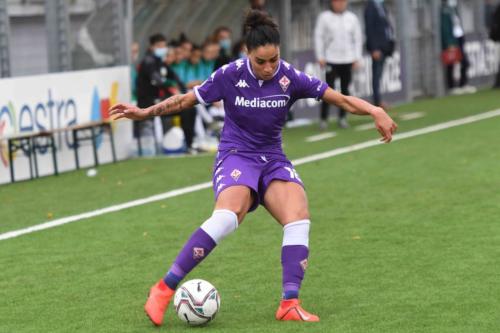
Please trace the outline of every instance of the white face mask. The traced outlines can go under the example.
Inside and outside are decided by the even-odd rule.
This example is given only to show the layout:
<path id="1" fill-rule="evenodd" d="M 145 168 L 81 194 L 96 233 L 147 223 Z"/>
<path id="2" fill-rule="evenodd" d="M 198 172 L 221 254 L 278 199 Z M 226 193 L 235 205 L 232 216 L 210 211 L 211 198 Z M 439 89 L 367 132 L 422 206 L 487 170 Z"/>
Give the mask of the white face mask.
<path id="1" fill-rule="evenodd" d="M 153 51 L 154 55 L 157 57 L 161 59 L 164 59 L 168 52 L 168 48 L 166 47 L 162 47 L 164 48 L 155 48 Z"/>

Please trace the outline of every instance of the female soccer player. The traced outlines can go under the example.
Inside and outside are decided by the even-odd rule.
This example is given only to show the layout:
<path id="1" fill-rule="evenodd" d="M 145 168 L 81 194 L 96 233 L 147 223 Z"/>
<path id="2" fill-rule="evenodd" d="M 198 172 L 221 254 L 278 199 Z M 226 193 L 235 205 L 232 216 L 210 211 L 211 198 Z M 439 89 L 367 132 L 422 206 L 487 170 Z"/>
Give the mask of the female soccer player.
<path id="1" fill-rule="evenodd" d="M 283 227 L 284 233 L 281 256 L 283 297 L 276 313 L 276 320 L 319 321 L 319 317 L 304 310 L 298 300 L 300 286 L 307 266 L 310 222 L 307 199 L 301 180 L 291 163 L 283 153 L 281 132 L 289 109 L 296 100 L 303 98 L 315 98 L 338 106 L 352 113 L 372 116 L 384 142 L 389 143 L 397 126 L 383 110 L 355 97 L 345 96 L 329 88 L 326 83 L 296 70 L 288 63 L 280 59 L 280 37 L 276 23 L 265 13 L 251 10 L 245 19 L 246 43 L 248 58 L 238 60 L 217 70 L 209 79 L 189 93 L 173 96 L 160 103 L 145 109 L 126 104 L 119 104 L 112 107 L 111 114 L 119 118 L 141 120 L 151 117 L 168 114 L 191 108 L 198 103 L 207 104 L 223 100 L 226 116 L 213 173 L 213 188 L 215 195 L 215 207 L 212 215 L 191 236 L 164 277 L 151 288 L 145 307 L 146 313 L 155 325 L 161 325 L 165 311 L 179 282 L 217 246 L 226 236 L 235 231 L 247 213 L 255 209 L 261 203 Z"/>

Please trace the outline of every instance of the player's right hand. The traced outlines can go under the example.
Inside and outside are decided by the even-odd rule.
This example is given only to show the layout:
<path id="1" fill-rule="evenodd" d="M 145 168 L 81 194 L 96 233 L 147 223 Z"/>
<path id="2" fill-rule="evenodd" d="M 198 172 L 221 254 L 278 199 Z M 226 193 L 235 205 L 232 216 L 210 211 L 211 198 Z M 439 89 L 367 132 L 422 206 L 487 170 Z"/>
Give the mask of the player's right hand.
<path id="1" fill-rule="evenodd" d="M 118 103 L 110 108 L 109 111 L 110 116 L 117 116 L 113 119 L 116 120 L 123 118 L 126 118 L 134 120 L 144 120 L 149 118 L 149 113 L 146 109 L 142 109 L 134 105 L 125 103 Z"/>

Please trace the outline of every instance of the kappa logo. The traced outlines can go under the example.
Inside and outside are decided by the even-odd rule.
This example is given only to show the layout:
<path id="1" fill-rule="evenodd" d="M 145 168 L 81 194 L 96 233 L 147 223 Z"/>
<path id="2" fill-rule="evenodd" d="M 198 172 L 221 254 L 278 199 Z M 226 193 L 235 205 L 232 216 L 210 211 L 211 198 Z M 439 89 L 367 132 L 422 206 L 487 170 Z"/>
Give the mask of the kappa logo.
<path id="1" fill-rule="evenodd" d="M 226 185 L 224 183 L 220 183 L 217 188 L 217 192 L 221 192 L 219 191 Z"/>
<path id="2" fill-rule="evenodd" d="M 290 84 L 290 80 L 284 75 L 279 81 L 279 83 L 283 91 L 283 92 L 287 92 L 286 91 Z"/>
<path id="3" fill-rule="evenodd" d="M 267 163 L 268 162 L 267 158 L 263 155 L 260 156 L 260 157 L 263 161 Z"/>
<path id="4" fill-rule="evenodd" d="M 204 249 L 205 248 L 195 247 L 193 249 L 193 259 L 195 259 L 195 260 L 203 258 L 205 256 Z"/>
<path id="5" fill-rule="evenodd" d="M 221 67 L 223 75 L 225 72 L 225 71 L 229 66 L 229 64 L 226 64 Z"/>
<path id="6" fill-rule="evenodd" d="M 225 175 L 219 175 L 216 180 L 216 184 L 218 184 L 222 179 L 223 177 L 224 179 Z"/>
<path id="7" fill-rule="evenodd" d="M 238 180 L 242 173 L 240 170 L 236 169 L 235 169 L 231 172 L 231 176 L 235 181 L 239 181 Z"/>
<path id="8" fill-rule="evenodd" d="M 245 80 L 239 80 L 239 82 L 234 86 L 241 88 L 249 88 L 249 86 Z"/>
<path id="9" fill-rule="evenodd" d="M 244 63 L 243 59 L 239 59 L 235 61 L 235 65 L 236 65 L 238 71 L 241 67 L 242 67 Z"/>
<path id="10" fill-rule="evenodd" d="M 215 175 L 216 175 L 221 172 L 224 168 L 225 167 L 221 167 L 217 168 L 217 170 L 215 171 Z"/>
<path id="11" fill-rule="evenodd" d="M 303 260 L 300 263 L 301 266 L 304 272 L 307 268 L 308 264 L 308 260 L 307 258 Z"/>
<path id="12" fill-rule="evenodd" d="M 320 83 L 317 88 L 316 90 L 319 92 L 321 90 L 322 84 L 323 83 Z"/>

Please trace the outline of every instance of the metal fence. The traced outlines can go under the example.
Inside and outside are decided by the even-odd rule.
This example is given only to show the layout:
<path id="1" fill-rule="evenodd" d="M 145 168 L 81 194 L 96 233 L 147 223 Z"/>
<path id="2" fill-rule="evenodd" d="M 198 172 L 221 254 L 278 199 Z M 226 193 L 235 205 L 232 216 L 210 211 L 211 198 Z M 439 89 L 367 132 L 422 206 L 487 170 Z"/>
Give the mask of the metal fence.
<path id="1" fill-rule="evenodd" d="M 225 25 L 232 28 L 236 37 L 241 35 L 243 11 L 248 7 L 248 0 L 49 0 L 0 0 L 0 76 L 5 77 L 112 66 L 130 63 L 129 47 L 133 39 L 138 41 L 144 50 L 147 46 L 147 37 L 153 32 L 162 32 L 170 38 L 175 38 L 183 31 L 196 42 L 201 42 L 217 25 Z M 394 20 L 398 42 L 396 56 L 387 67 L 391 77 L 399 79 L 402 90 L 393 97 L 399 101 L 407 101 L 418 96 L 442 95 L 443 91 L 442 69 L 439 60 L 440 45 L 439 22 L 439 8 L 442 0 L 385 0 Z M 330 0 L 267 0 L 267 9 L 279 21 L 283 35 L 282 54 L 286 59 L 302 68 L 307 64 L 311 69 L 314 61 L 313 51 L 313 31 L 317 15 L 329 6 Z M 458 0 L 460 12 L 469 44 L 465 47 L 472 56 L 472 65 L 469 71 L 474 85 L 484 85 L 489 83 L 498 65 L 498 57 L 493 43 L 488 42 L 484 22 L 484 8 L 486 0 Z M 350 0 L 350 9 L 363 21 L 363 9 L 366 1 Z M 362 91 L 367 85 L 366 71 L 359 74 L 355 80 L 355 91 Z"/>

